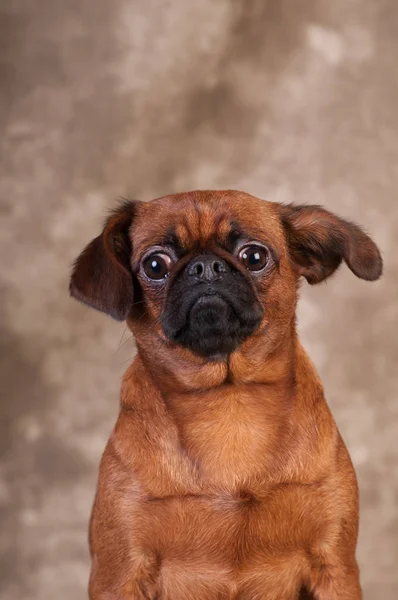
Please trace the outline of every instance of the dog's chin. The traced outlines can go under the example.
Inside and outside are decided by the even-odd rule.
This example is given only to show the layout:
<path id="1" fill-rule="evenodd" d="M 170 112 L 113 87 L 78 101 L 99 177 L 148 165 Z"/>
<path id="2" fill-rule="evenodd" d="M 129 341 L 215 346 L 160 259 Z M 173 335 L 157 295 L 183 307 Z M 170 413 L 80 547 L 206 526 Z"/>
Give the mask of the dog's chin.
<path id="1" fill-rule="evenodd" d="M 216 361 L 225 360 L 248 337 L 258 328 L 261 318 L 255 311 L 250 318 L 242 319 L 227 300 L 217 295 L 203 295 L 196 300 L 187 315 L 186 321 L 183 327 L 176 331 L 172 326 L 167 326 L 167 319 L 163 325 L 166 336 L 173 342 L 210 361 Z"/>

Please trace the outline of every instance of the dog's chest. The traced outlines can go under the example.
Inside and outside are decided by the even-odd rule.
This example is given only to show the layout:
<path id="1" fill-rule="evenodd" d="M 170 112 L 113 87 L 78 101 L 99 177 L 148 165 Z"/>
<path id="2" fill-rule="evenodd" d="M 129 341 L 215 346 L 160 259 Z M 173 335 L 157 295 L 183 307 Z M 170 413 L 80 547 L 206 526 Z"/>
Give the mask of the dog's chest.
<path id="1" fill-rule="evenodd" d="M 296 596 L 308 565 L 303 549 L 307 538 L 315 536 L 315 525 L 311 515 L 319 513 L 320 505 L 311 493 L 297 489 L 293 485 L 292 489 L 271 489 L 262 499 L 251 496 L 222 494 L 212 496 L 180 496 L 152 500 L 136 508 L 136 520 L 139 524 L 135 531 L 136 542 L 140 546 L 151 540 L 155 554 L 161 557 L 160 566 L 162 586 L 162 598 L 215 598 L 214 590 L 219 588 L 220 598 L 269 598 L 273 600 L 289 600 Z"/>
<path id="2" fill-rule="evenodd" d="M 273 397 L 268 397 L 261 388 L 250 389 L 230 387 L 226 387 L 213 394 L 179 404 L 176 411 L 176 417 L 180 434 L 180 441 L 188 456 L 196 465 L 204 483 L 223 487 L 227 489 L 235 489 L 248 484 L 251 479 L 266 471 L 277 443 L 280 421 Z"/>
<path id="3" fill-rule="evenodd" d="M 175 427 L 164 427 L 162 436 L 156 443 L 156 453 L 140 474 L 140 482 L 148 497 L 134 506 L 134 541 L 139 548 L 153 542 L 155 555 L 161 557 L 160 569 L 162 586 L 161 597 L 170 600 L 189 597 L 214 598 L 214 590 L 218 590 L 220 598 L 240 598 L 247 600 L 259 597 L 259 590 L 267 589 L 272 600 L 289 600 L 297 595 L 307 564 L 302 550 L 312 515 L 320 511 L 309 494 L 303 499 L 296 487 L 276 486 L 271 483 L 270 473 L 280 454 L 285 416 L 281 399 L 259 386 L 237 388 L 226 386 L 216 392 L 199 397 L 177 399 L 168 409 L 167 420 L 172 417 Z"/>

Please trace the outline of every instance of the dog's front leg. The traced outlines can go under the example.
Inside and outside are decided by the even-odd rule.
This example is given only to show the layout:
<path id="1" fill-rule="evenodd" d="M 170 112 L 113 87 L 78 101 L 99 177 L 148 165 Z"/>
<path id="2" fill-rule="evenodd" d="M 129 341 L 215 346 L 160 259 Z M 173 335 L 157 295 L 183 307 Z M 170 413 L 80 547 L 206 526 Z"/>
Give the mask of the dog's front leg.
<path id="1" fill-rule="evenodd" d="M 89 586 L 89 596 L 90 600 L 158 600 L 158 571 L 156 558 L 142 555 L 130 564 L 122 561 L 118 564 L 104 564 L 94 555 L 92 561 Z"/>
<path id="2" fill-rule="evenodd" d="M 308 585 L 310 591 L 315 600 L 362 600 L 362 594 L 359 579 L 358 568 L 355 561 L 350 565 L 339 566 L 324 564 L 318 566 L 312 569 Z"/>
<path id="3" fill-rule="evenodd" d="M 113 442 L 110 440 L 102 458 L 98 486 L 90 523 L 90 547 L 92 562 L 89 585 L 89 600 L 159 600 L 158 584 L 160 567 L 159 555 L 154 545 L 157 541 L 148 536 L 142 535 L 142 522 L 139 518 L 138 501 L 134 490 L 136 486 L 132 473 L 124 467 L 115 450 Z"/>
<path id="4" fill-rule="evenodd" d="M 311 593 L 315 600 L 362 600 L 362 595 L 359 578 L 359 571 L 355 556 L 355 552 L 357 532 L 357 504 L 355 498 L 350 502 L 348 498 L 345 510 L 345 515 L 336 516 L 335 522 L 329 521 L 329 534 L 320 541 L 312 548 L 310 568 L 305 585 L 306 590 Z"/>
<path id="5" fill-rule="evenodd" d="M 358 532 L 358 489 L 355 473 L 345 445 L 339 436 L 339 443 L 335 457 L 337 469 L 323 485 L 322 492 L 325 496 L 325 513 L 316 515 L 322 533 L 311 549 L 310 553 L 311 559 L 310 570 L 306 588 L 311 591 L 316 600 L 362 600 L 362 595 L 357 562 L 355 557 Z"/>

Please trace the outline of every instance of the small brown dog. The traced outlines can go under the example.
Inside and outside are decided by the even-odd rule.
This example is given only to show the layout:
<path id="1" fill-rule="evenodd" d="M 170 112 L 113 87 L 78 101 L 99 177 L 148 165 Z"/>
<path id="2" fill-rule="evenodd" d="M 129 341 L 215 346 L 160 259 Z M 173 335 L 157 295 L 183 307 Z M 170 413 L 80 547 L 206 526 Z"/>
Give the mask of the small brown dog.
<path id="1" fill-rule="evenodd" d="M 383 267 L 378 248 L 360 228 L 317 206 L 282 206 L 236 191 L 200 191 L 169 196 L 148 203 L 128 201 L 110 215 L 100 236 L 94 239 L 77 259 L 70 284 L 73 297 L 128 324 L 136 339 L 138 354 L 123 379 L 120 414 L 102 459 L 90 530 L 92 565 L 89 589 L 91 600 L 287 600 L 310 598 L 321 600 L 357 600 L 362 598 L 355 555 L 358 523 L 358 494 L 355 474 L 348 454 L 324 398 L 321 381 L 297 338 L 295 320 L 298 283 L 301 275 L 312 285 L 329 277 L 344 260 L 357 278 L 377 280 Z"/>

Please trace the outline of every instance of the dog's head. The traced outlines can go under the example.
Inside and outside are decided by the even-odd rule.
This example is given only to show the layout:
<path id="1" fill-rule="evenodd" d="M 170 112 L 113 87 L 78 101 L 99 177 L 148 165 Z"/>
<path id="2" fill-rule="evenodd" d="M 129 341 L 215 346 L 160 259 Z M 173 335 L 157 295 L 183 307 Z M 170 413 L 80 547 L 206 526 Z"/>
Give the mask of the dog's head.
<path id="1" fill-rule="evenodd" d="M 140 336 L 157 335 L 171 349 L 184 349 L 207 360 L 222 360 L 256 336 L 265 336 L 272 347 L 294 320 L 297 283 L 302 275 L 311 285 L 323 281 L 337 269 L 343 260 L 357 277 L 368 280 L 378 280 L 382 271 L 382 261 L 376 245 L 359 227 L 338 217 L 318 206 L 287 206 L 260 200 L 247 194 L 233 191 L 199 191 L 169 196 L 150 202 L 125 202 L 110 215 L 101 234 L 88 245 L 76 261 L 69 290 L 75 298 L 120 320 L 127 319 L 140 345 Z"/>

